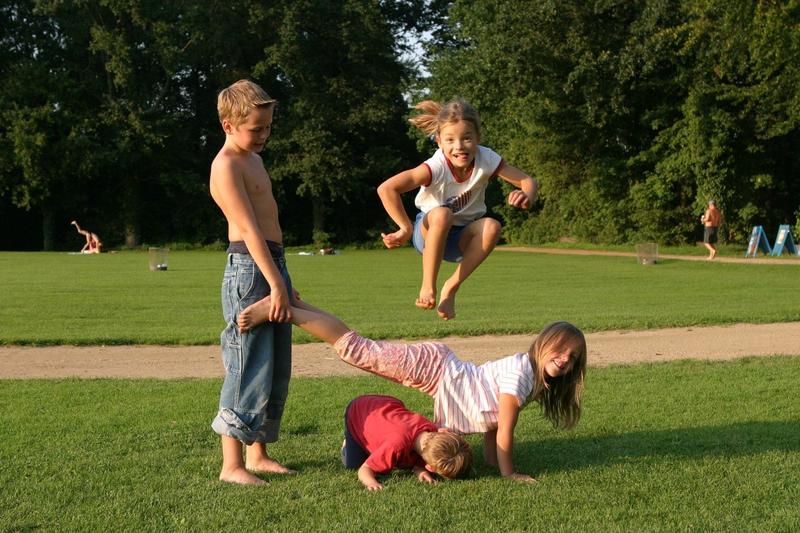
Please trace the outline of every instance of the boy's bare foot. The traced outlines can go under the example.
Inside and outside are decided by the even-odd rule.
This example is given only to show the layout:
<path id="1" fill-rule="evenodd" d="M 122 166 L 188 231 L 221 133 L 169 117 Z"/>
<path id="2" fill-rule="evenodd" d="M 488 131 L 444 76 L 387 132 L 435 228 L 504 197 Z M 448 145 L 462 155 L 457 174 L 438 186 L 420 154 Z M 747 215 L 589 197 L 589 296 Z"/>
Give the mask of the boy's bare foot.
<path id="1" fill-rule="evenodd" d="M 456 315 L 455 310 L 455 298 L 457 289 L 451 287 L 449 283 L 445 282 L 442 288 L 442 291 L 440 295 L 440 303 L 437 309 L 438 315 L 444 320 L 449 320 L 455 318 Z"/>
<path id="2" fill-rule="evenodd" d="M 239 484 L 254 485 L 263 485 L 267 483 L 266 481 L 252 474 L 243 468 L 237 468 L 230 471 L 222 471 L 219 477 L 220 481 Z"/>
<path id="3" fill-rule="evenodd" d="M 261 458 L 257 460 L 248 460 L 246 467 L 249 471 L 264 473 L 268 473 L 288 475 L 295 475 L 299 472 L 288 468 L 271 458 Z"/>
<path id="4" fill-rule="evenodd" d="M 270 303 L 270 297 L 268 296 L 249 306 L 239 313 L 237 320 L 237 324 L 239 328 L 240 332 L 245 332 L 260 324 L 267 322 L 269 317 Z"/>

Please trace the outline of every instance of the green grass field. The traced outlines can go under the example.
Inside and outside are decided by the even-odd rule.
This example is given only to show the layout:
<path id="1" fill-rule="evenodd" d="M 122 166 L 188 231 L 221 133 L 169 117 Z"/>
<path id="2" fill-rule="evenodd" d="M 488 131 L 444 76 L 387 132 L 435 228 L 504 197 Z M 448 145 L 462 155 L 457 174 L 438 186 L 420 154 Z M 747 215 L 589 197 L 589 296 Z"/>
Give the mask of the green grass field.
<path id="1" fill-rule="evenodd" d="M 582 421 L 574 432 L 553 431 L 532 405 L 522 413 L 516 434 L 515 461 L 518 470 L 535 475 L 540 483 L 530 486 L 503 480 L 479 461 L 473 478 L 426 487 L 405 472 L 392 473 L 381 493 L 369 493 L 338 461 L 343 409 L 355 394 L 384 393 L 401 397 L 409 407 L 430 416 L 433 402 L 422 394 L 373 377 L 293 379 L 280 442 L 270 447 L 272 455 L 302 472 L 294 478 L 270 477 L 267 487 L 245 487 L 219 483 L 219 439 L 208 427 L 216 411 L 221 380 L 0 380 L 0 487 L 0 531 L 59 530 L 117 530 L 424 531 L 686 531 L 796 531 L 800 529 L 800 404 L 796 393 L 800 357 L 771 357 L 712 363 L 692 361 L 589 369 Z M 655 266 L 639 266 L 633 258 L 552 255 L 504 252 L 493 254 L 460 292 L 458 319 L 447 323 L 412 306 L 419 284 L 420 257 L 409 249 L 396 251 L 348 251 L 339 256 L 288 257 L 293 280 L 305 299 L 339 315 L 364 334 L 382 338 L 534 332 L 551 319 L 568 319 L 588 331 L 741 322 L 800 321 L 796 300 L 798 265 L 726 264 L 669 260 Z M 219 285 L 225 255 L 220 251 L 172 251 L 168 272 L 148 272 L 146 252 L 80 256 L 51 253 L 0 253 L 4 300 L 0 310 L 0 343 L 45 344 L 216 344 L 221 327 Z M 481 438 L 468 437 L 480 458 Z M 298 342 L 310 340 L 296 332 Z"/>
<path id="2" fill-rule="evenodd" d="M 396 472 L 385 479 L 386 490 L 374 494 L 363 489 L 352 471 L 345 471 L 338 459 L 344 406 L 355 394 L 380 392 L 399 396 L 412 408 L 431 416 L 431 400 L 422 394 L 374 377 L 352 378 L 294 379 L 281 438 L 269 451 L 302 473 L 294 478 L 267 477 L 269 486 L 243 487 L 216 482 L 220 464 L 218 439 L 208 427 L 216 409 L 219 380 L 140 381 L 112 380 L 4 381 L 0 387 L 3 421 L 0 427 L 0 530 L 123 530 L 414 531 L 797 531 L 800 527 L 800 404 L 797 397 L 798 357 L 744 359 L 725 363 L 684 362 L 590 369 L 582 421 L 573 432 L 552 430 L 532 405 L 521 413 L 515 452 L 517 469 L 537 476 L 539 484 L 529 485 L 503 480 L 480 461 L 473 478 L 430 486 L 420 484 L 410 473 Z M 481 438 L 469 437 L 480 457 Z"/>
<path id="3" fill-rule="evenodd" d="M 504 252 L 495 252 L 464 285 L 458 296 L 456 320 L 445 323 L 432 312 L 419 311 L 413 304 L 419 290 L 421 262 L 419 254 L 408 248 L 401 250 L 348 251 L 338 256 L 289 256 L 288 261 L 294 284 L 304 299 L 337 315 L 363 334 L 378 338 L 424 338 L 459 335 L 534 333 L 551 320 L 566 319 L 589 331 L 747 322 L 762 323 L 800 320 L 796 296 L 799 264 L 782 265 L 710 263 L 669 260 L 654 266 L 641 266 L 631 257 L 573 256 Z M 0 253 L 0 274 L 3 280 L 3 304 L 0 308 L 0 344 L 215 344 L 223 326 L 219 300 L 219 288 L 225 257 L 223 252 L 183 251 L 170 253 L 168 272 L 149 272 L 147 252 L 125 252 L 95 256 L 70 255 L 63 253 Z M 310 338 L 296 330 L 295 342 L 307 342 Z M 452 265 L 446 264 L 441 279 L 452 271 Z"/>

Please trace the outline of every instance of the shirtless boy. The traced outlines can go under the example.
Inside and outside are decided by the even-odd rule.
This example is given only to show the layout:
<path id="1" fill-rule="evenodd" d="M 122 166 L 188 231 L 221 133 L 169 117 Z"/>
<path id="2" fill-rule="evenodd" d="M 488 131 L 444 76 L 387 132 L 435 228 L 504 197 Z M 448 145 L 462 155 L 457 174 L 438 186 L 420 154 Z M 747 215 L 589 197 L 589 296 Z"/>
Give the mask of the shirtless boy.
<path id="1" fill-rule="evenodd" d="M 254 474 L 260 472 L 287 474 L 296 473 L 267 455 L 266 443 L 276 442 L 287 395 L 291 366 L 291 298 L 293 294 L 282 246 L 282 233 L 270 178 L 259 155 L 270 136 L 275 103 L 261 87 L 248 80 L 241 80 L 220 92 L 218 99 L 219 118 L 226 137 L 224 144 L 211 165 L 210 194 L 227 219 L 229 246 L 222 286 L 222 307 L 226 326 L 221 335 L 221 349 L 225 375 L 220 396 L 219 410 L 212 424 L 213 430 L 221 436 L 223 463 L 219 478 L 223 481 L 244 484 L 264 484 L 264 480 Z M 268 322 L 241 334 L 236 323 L 239 311 L 271 294 Z M 242 443 L 248 446 L 243 460 Z"/>
<path id="2" fill-rule="evenodd" d="M 717 254 L 716 245 L 718 238 L 718 229 L 720 225 L 722 216 L 720 210 L 718 209 L 714 200 L 709 200 L 707 209 L 700 219 L 704 226 L 704 245 L 709 251 L 708 260 L 713 260 Z"/>

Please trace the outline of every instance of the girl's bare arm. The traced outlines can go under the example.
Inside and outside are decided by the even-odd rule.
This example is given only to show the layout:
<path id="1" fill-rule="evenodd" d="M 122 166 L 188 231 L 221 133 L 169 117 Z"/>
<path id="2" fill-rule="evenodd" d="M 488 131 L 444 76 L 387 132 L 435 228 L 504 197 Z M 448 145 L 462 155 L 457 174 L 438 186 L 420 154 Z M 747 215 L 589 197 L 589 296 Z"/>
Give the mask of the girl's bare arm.
<path id="1" fill-rule="evenodd" d="M 508 203 L 513 206 L 519 208 L 526 209 L 530 208 L 537 196 L 538 190 L 538 181 L 528 175 L 519 169 L 511 165 L 505 164 L 498 173 L 498 177 L 520 189 L 511 191 L 508 198 Z"/>
<path id="2" fill-rule="evenodd" d="M 381 234 L 386 248 L 393 248 L 398 247 L 405 243 L 412 236 L 413 225 L 405 210 L 400 196 L 425 184 L 430 178 L 430 172 L 427 166 L 423 164 L 415 168 L 401 172 L 383 182 L 377 189 L 378 194 L 386 211 L 399 228 L 395 233 Z"/>
<path id="3" fill-rule="evenodd" d="M 512 395 L 501 393 L 499 402 L 498 425 L 496 436 L 496 451 L 498 467 L 502 476 L 525 482 L 535 482 L 534 478 L 528 475 L 516 473 L 513 464 L 513 453 L 514 431 L 518 418 L 520 407 L 517 398 Z"/>

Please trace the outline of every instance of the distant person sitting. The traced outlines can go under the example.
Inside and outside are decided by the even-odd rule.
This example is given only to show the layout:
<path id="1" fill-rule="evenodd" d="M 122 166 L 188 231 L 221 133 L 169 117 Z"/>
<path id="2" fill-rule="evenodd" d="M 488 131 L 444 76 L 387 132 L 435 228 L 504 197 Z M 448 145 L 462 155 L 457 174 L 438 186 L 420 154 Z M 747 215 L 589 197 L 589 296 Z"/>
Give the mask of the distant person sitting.
<path id="1" fill-rule="evenodd" d="M 102 247 L 102 243 L 97 234 L 81 229 L 77 222 L 74 220 L 70 223 L 74 225 L 79 233 L 85 236 L 86 242 L 80 252 L 83 254 L 100 254 Z"/>
<path id="2" fill-rule="evenodd" d="M 709 251 L 708 260 L 713 260 L 717 253 L 716 245 L 718 238 L 718 229 L 720 225 L 722 217 L 721 211 L 718 209 L 714 200 L 709 200 L 707 209 L 700 219 L 704 226 L 704 245 Z"/>

